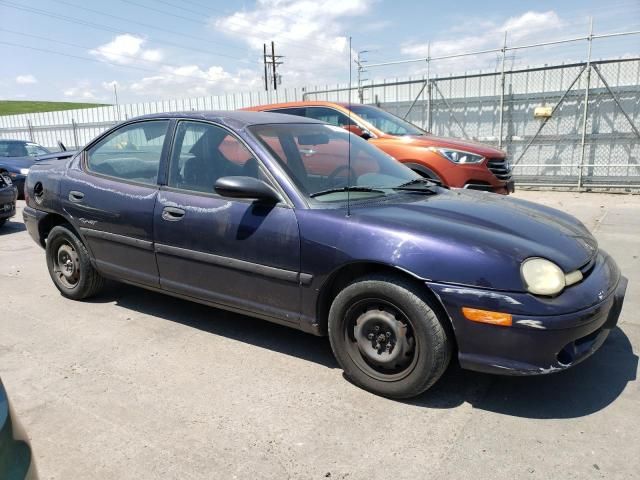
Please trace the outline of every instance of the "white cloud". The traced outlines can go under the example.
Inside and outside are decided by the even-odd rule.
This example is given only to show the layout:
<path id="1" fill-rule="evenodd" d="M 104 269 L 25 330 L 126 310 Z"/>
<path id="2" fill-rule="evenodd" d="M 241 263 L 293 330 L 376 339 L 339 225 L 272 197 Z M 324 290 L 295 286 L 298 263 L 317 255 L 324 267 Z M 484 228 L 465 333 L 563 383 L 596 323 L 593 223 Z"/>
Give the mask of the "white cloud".
<path id="1" fill-rule="evenodd" d="M 130 34 L 123 34 L 117 36 L 111 41 L 96 48 L 88 52 L 100 59 L 121 64 L 130 64 L 142 60 L 148 62 L 158 62 L 162 60 L 163 56 L 163 52 L 158 49 L 148 49 L 142 48 L 146 41 L 143 37 Z"/>
<path id="2" fill-rule="evenodd" d="M 37 79 L 34 75 L 30 74 L 27 74 L 23 75 L 19 75 L 15 78 L 15 82 L 18 84 L 25 85 L 30 84 L 34 84 L 39 83 Z"/>
<path id="3" fill-rule="evenodd" d="M 560 32 L 565 23 L 554 10 L 543 12 L 529 11 L 517 16 L 511 17 L 499 24 L 487 20 L 477 19 L 483 27 L 476 29 L 479 33 L 470 35 L 462 33 L 470 31 L 453 26 L 450 30 L 450 39 L 431 41 L 430 53 L 432 57 L 442 56 L 502 47 L 505 30 L 507 32 L 509 45 L 513 45 L 528 42 L 534 43 L 543 39 L 548 39 L 548 35 Z M 463 57 L 440 63 L 440 68 L 458 65 L 464 65 L 465 69 L 484 68 L 495 64 L 495 54 L 470 57 Z M 400 50 L 405 55 L 415 57 L 426 57 L 428 53 L 428 43 L 423 42 L 417 43 L 408 42 Z"/>
<path id="4" fill-rule="evenodd" d="M 346 18 L 365 15 L 374 0 L 258 0 L 254 9 L 239 11 L 225 17 L 212 20 L 211 24 L 215 29 L 244 42 L 261 57 L 264 43 L 275 42 L 277 54 L 285 56 L 283 65 L 280 70 L 283 76 L 285 85 L 299 85 L 344 79 L 348 74 L 347 59 L 348 38 L 343 35 L 344 28 L 340 23 Z"/>
<path id="5" fill-rule="evenodd" d="M 222 93 L 227 91 L 256 90 L 261 84 L 261 79 L 255 71 L 248 69 L 239 70 L 233 74 L 227 71 L 220 66 L 211 66 L 205 69 L 195 65 L 183 65 L 185 66 L 172 67 L 164 66 L 158 74 L 145 77 L 137 81 L 132 82 L 128 87 L 131 93 L 138 95 L 180 97 L 209 95 Z"/>
<path id="6" fill-rule="evenodd" d="M 79 81 L 75 86 L 67 88 L 63 91 L 63 95 L 68 98 L 74 100 L 79 100 L 83 101 L 92 100 L 90 101 L 98 100 L 98 96 L 96 94 L 95 89 L 93 89 L 90 82 L 86 81 Z"/>

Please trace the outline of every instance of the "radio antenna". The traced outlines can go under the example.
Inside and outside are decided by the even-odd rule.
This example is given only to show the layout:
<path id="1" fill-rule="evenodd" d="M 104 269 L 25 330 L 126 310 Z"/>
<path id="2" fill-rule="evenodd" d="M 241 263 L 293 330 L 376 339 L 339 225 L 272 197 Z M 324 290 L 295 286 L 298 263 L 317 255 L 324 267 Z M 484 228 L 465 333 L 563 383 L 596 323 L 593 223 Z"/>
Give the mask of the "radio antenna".
<path id="1" fill-rule="evenodd" d="M 348 121 L 349 123 L 348 128 L 350 128 L 351 124 L 351 98 L 352 76 L 352 38 L 350 35 L 349 40 L 349 45 L 348 49 L 349 57 L 349 74 L 348 97 Z M 351 216 L 350 215 L 350 201 L 351 179 L 351 133 L 348 129 L 348 166 L 347 172 L 348 174 L 347 185 L 347 217 Z"/>

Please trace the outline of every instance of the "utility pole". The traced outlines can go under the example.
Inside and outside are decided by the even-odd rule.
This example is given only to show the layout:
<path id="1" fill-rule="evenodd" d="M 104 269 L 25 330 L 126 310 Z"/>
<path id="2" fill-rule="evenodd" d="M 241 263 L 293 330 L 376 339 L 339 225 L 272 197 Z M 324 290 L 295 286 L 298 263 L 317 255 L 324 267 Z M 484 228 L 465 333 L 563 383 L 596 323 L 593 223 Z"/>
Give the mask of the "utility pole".
<path id="1" fill-rule="evenodd" d="M 119 121 L 120 119 L 120 111 L 117 93 L 117 82 L 114 81 L 113 84 L 114 93 L 116 109 L 118 118 Z"/>
<path id="2" fill-rule="evenodd" d="M 362 83 L 369 79 L 362 78 L 362 74 L 366 72 L 363 64 L 368 62 L 363 58 L 364 54 L 370 52 L 367 50 L 362 50 L 357 52 L 357 56 L 354 60 L 357 66 L 357 74 L 358 94 L 359 102 L 362 103 L 364 102 L 364 99 Z"/>
<path id="3" fill-rule="evenodd" d="M 268 74 L 267 59 L 267 55 L 266 44 L 263 44 L 263 56 L 264 68 L 264 72 L 265 90 L 268 91 Z"/>
<path id="4" fill-rule="evenodd" d="M 275 55 L 275 46 L 273 41 L 271 41 L 271 53 L 269 56 L 267 53 L 267 43 L 263 44 L 263 58 L 264 66 L 265 88 L 266 91 L 269 91 L 269 70 L 271 70 L 271 77 L 273 81 L 273 90 L 277 90 L 278 80 L 277 67 L 283 64 L 283 61 L 279 60 L 280 59 L 285 58 L 281 55 Z"/>

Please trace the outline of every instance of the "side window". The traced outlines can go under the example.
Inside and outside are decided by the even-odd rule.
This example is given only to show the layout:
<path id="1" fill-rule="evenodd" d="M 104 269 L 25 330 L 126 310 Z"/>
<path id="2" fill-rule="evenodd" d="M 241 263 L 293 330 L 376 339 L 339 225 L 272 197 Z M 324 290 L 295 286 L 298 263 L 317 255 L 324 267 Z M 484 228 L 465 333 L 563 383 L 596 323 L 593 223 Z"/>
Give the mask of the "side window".
<path id="1" fill-rule="evenodd" d="M 181 121 L 178 125 L 171 161 L 168 185 L 171 187 L 201 192 L 213 193 L 215 183 L 219 178 L 227 176 L 246 176 L 263 179 L 258 162 L 244 144 L 225 129 L 211 124 L 187 121 Z"/>
<path id="2" fill-rule="evenodd" d="M 305 117 L 316 119 L 331 124 L 331 125 L 343 127 L 355 123 L 350 120 L 348 116 L 334 109 L 326 107 L 307 107 Z"/>
<path id="3" fill-rule="evenodd" d="M 125 180 L 138 182 L 153 185 L 157 184 L 157 180 L 162 150 L 169 122 L 165 120 L 154 120 L 141 122 L 125 126 L 110 134 L 88 150 L 87 155 L 87 166 L 90 171 Z"/>

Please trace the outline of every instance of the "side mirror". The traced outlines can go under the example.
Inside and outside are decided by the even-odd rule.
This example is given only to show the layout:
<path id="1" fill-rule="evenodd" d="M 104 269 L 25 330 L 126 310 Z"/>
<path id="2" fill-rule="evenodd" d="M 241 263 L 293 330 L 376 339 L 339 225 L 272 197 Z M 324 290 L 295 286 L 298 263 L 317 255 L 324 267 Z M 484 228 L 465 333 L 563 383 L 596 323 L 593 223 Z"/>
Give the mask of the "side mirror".
<path id="1" fill-rule="evenodd" d="M 366 140 L 370 139 L 372 137 L 371 133 L 367 130 L 362 128 L 357 125 L 353 124 L 349 125 L 345 125 L 343 128 L 352 133 Z"/>
<path id="2" fill-rule="evenodd" d="M 237 198 L 254 199 L 271 203 L 278 203 L 281 199 L 277 192 L 271 187 L 264 182 L 255 178 L 243 176 L 226 176 L 218 179 L 215 184 L 214 189 L 216 193 L 223 196 L 233 198 Z"/>

